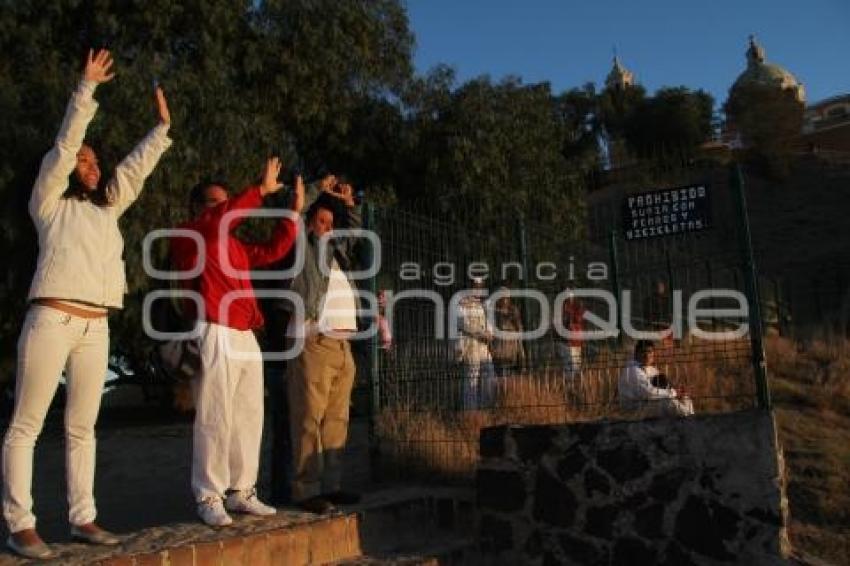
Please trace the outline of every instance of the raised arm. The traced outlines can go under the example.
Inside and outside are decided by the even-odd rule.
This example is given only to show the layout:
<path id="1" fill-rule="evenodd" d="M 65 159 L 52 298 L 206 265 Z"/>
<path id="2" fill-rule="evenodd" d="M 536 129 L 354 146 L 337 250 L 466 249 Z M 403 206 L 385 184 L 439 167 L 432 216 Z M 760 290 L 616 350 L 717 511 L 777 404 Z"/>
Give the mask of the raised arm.
<path id="1" fill-rule="evenodd" d="M 170 114 L 163 90 L 157 86 L 155 90 L 156 105 L 159 117 L 159 122 L 148 134 L 117 167 L 108 187 L 117 215 L 122 214 L 138 197 L 144 185 L 144 182 L 153 170 L 164 152 L 169 148 L 172 142 L 167 134 L 170 126 Z"/>
<path id="2" fill-rule="evenodd" d="M 262 244 L 243 244 L 252 267 L 261 267 L 269 265 L 282 258 L 291 250 L 297 235 L 297 222 L 294 218 L 283 217 L 278 225 L 270 241 Z M 305 190 L 302 178 L 298 176 L 295 181 L 295 190 L 290 209 L 294 214 L 299 214 L 304 206 Z M 265 183 L 276 185 L 276 174 L 273 182 L 266 178 Z M 280 169 L 278 162 L 277 173 Z M 266 175 L 270 174 L 267 168 Z"/>
<path id="3" fill-rule="evenodd" d="M 196 229 L 203 234 L 217 232 L 220 228 L 220 224 L 227 213 L 238 210 L 249 210 L 262 206 L 264 196 L 279 191 L 282 186 L 276 179 L 281 167 L 278 157 L 267 159 L 262 176 L 263 181 L 259 184 L 249 186 L 236 195 L 215 206 L 204 209 L 201 215 L 193 224 Z M 246 219 L 246 215 L 242 214 L 229 218 L 228 227 L 231 232 L 237 228 Z"/>
<path id="4" fill-rule="evenodd" d="M 309 209 L 314 203 L 323 193 L 330 192 L 337 183 L 336 175 L 328 174 L 307 186 L 305 190 L 305 202 L 304 206 Z"/>
<path id="5" fill-rule="evenodd" d="M 285 256 L 291 249 L 295 241 L 297 234 L 297 223 L 289 218 L 282 218 L 278 224 L 269 242 L 260 244 L 242 244 L 248 256 L 251 267 L 263 267 L 272 264 Z"/>
<path id="6" fill-rule="evenodd" d="M 29 204 L 29 211 L 34 220 L 45 220 L 52 216 L 61 197 L 68 186 L 68 178 L 76 167 L 78 153 L 82 145 L 87 127 L 97 111 L 98 103 L 92 98 L 96 85 L 110 81 L 115 76 L 110 71 L 113 61 L 108 51 L 100 50 L 95 54 L 91 49 L 88 54 L 81 81 L 70 100 L 54 145 L 43 158 L 38 176 L 35 182 Z"/>
<path id="7" fill-rule="evenodd" d="M 347 183 L 339 183 L 335 189 L 329 189 L 325 191 L 329 195 L 340 200 L 345 213 L 339 224 L 338 228 L 349 229 L 360 229 L 362 226 L 362 217 L 360 211 L 360 207 L 355 204 L 353 186 Z M 349 265 L 353 265 L 357 262 L 354 252 L 355 247 L 363 238 L 355 236 L 347 236 L 332 239 L 337 250 L 345 259 Z"/>

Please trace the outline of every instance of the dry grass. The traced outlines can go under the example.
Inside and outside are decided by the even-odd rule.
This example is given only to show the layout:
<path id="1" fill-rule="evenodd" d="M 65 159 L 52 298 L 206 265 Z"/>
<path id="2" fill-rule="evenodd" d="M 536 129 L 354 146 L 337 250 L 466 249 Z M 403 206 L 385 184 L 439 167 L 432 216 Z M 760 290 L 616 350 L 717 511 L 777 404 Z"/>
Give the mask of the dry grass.
<path id="1" fill-rule="evenodd" d="M 795 547 L 838 564 L 850 564 L 850 340 L 812 340 L 798 343 L 781 337 L 769 337 L 765 344 L 771 389 L 789 476 L 788 492 L 792 519 L 790 531 Z M 556 367 L 509 377 L 500 389 L 490 410 L 460 412 L 417 405 L 412 401 L 385 408 L 378 420 L 377 431 L 389 469 L 435 478 L 466 481 L 474 471 L 478 457 L 478 439 L 481 428 L 501 424 L 545 424 L 628 417 L 620 413 L 616 403 L 616 379 L 623 361 L 627 359 L 629 347 L 601 352 L 583 373 L 581 380 L 565 386 Z M 754 397 L 753 375 L 747 340 L 735 343 L 691 344 L 659 351 L 658 365 L 678 388 L 687 388 L 698 413 L 725 412 L 752 406 Z"/>
<path id="2" fill-rule="evenodd" d="M 617 400 L 617 380 L 624 364 L 631 357 L 632 345 L 600 350 L 576 380 L 565 381 L 560 367 L 546 367 L 506 377 L 499 382 L 493 402 L 487 409 L 461 411 L 448 408 L 431 394 L 420 396 L 427 401 L 418 403 L 416 392 L 408 390 L 404 400 L 383 409 L 377 420 L 377 434 L 381 444 L 381 452 L 387 459 L 387 468 L 413 472 L 426 477 L 467 479 L 474 472 L 478 456 L 478 441 L 481 428 L 503 424 L 555 424 L 606 419 L 627 419 L 635 416 L 620 411 Z M 657 350 L 657 365 L 670 379 L 674 386 L 687 391 L 699 413 L 726 412 L 753 406 L 754 389 L 748 340 L 718 344 L 696 342 Z M 433 381 L 423 380 L 418 384 L 420 391 L 429 393 Z"/>
<path id="3" fill-rule="evenodd" d="M 795 546 L 836 564 L 850 564 L 850 342 L 845 339 L 819 339 L 800 342 L 774 337 L 765 342 L 780 438 L 785 454 L 791 517 L 790 535 Z"/>
<path id="4" fill-rule="evenodd" d="M 785 338 L 773 337 L 766 342 L 766 351 L 771 375 L 774 379 L 774 390 L 784 401 L 792 401 L 799 405 L 840 414 L 850 415 L 850 341 L 845 339 L 817 340 L 795 342 Z"/>

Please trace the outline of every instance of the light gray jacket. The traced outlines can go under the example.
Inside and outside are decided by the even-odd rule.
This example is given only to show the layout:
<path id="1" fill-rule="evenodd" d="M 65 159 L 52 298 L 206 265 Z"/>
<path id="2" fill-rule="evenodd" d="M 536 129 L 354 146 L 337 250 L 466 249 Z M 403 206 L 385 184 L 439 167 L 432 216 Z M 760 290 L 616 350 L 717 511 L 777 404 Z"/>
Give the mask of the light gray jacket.
<path id="1" fill-rule="evenodd" d="M 159 123 L 117 167 L 107 189 L 111 205 L 100 207 L 87 200 L 63 197 L 70 175 L 76 167 L 77 154 L 83 142 L 87 126 L 95 115 L 98 105 L 92 96 L 97 83 L 82 80 L 71 98 L 54 146 L 44 157 L 28 206 L 39 237 L 39 252 L 36 270 L 27 299 L 54 298 L 78 301 L 106 307 L 122 308 L 126 285 L 123 255 L 123 240 L 118 225 L 118 218 L 137 198 L 147 177 L 171 142 L 167 135 L 168 125 Z"/>

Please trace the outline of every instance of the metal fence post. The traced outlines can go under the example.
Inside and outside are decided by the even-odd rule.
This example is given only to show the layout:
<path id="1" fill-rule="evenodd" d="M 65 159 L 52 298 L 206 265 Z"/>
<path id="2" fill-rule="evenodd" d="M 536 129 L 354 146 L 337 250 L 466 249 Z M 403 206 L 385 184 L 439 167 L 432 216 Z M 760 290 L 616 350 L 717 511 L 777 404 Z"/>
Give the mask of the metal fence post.
<path id="1" fill-rule="evenodd" d="M 618 331 L 617 338 L 617 343 L 622 346 L 623 340 L 621 326 L 621 303 L 622 301 L 620 283 L 619 264 L 617 245 L 617 234 L 616 230 L 611 230 L 609 238 L 609 254 L 611 266 L 612 290 L 615 297 L 617 307 L 617 311 L 614 315 Z"/>
<path id="2" fill-rule="evenodd" d="M 523 287 L 527 288 L 530 284 L 529 277 L 529 264 L 528 243 L 527 230 L 523 218 L 519 218 L 517 222 L 517 231 L 518 245 L 522 269 Z M 529 303 L 527 299 L 523 297 L 523 306 L 522 310 L 523 324 L 524 329 L 530 328 L 530 314 L 528 305 Z"/>
<path id="3" fill-rule="evenodd" d="M 752 364 L 754 370 L 758 405 L 761 409 L 768 410 L 772 407 L 767 380 L 767 374 L 763 340 L 763 328 L 757 270 L 752 246 L 752 242 L 749 224 L 743 176 L 739 163 L 734 165 L 731 183 L 737 201 L 739 219 L 741 223 L 741 243 L 743 258 L 745 263 L 743 273 L 745 291 L 749 305 L 749 316 L 752 355 Z"/>
<path id="4" fill-rule="evenodd" d="M 705 264 L 707 276 L 707 289 L 714 289 L 714 281 L 712 265 L 711 260 L 705 259 Z M 717 331 L 717 318 L 712 316 L 712 331 Z M 712 310 L 716 308 L 716 302 L 714 297 L 710 297 L 710 307 Z"/>
<path id="5" fill-rule="evenodd" d="M 667 274 L 667 293 L 668 299 L 665 307 L 668 313 L 673 313 L 673 294 L 677 281 L 674 280 L 674 275 L 671 255 L 669 247 L 665 246 L 665 258 Z"/>
<path id="6" fill-rule="evenodd" d="M 369 418 L 369 435 L 370 443 L 375 437 L 375 425 L 377 416 L 380 410 L 380 374 L 378 348 L 378 332 L 369 339 L 369 373 L 370 395 Z M 373 203 L 366 201 L 365 205 L 364 225 L 365 229 L 374 232 L 380 238 L 376 228 L 375 217 L 375 207 Z M 377 297 L 377 275 L 373 275 L 368 281 L 369 289 L 373 297 Z M 376 256 L 375 251 L 370 244 L 367 265 L 372 265 Z"/>

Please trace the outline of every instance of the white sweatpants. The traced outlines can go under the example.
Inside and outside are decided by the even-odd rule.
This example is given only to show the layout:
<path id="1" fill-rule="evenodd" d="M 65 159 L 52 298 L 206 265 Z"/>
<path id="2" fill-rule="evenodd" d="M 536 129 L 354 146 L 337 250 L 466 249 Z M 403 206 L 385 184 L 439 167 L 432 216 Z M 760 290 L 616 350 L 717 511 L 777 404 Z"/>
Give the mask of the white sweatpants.
<path id="1" fill-rule="evenodd" d="M 562 361 L 564 377 L 568 379 L 576 377 L 579 373 L 581 369 L 582 355 L 582 351 L 580 346 L 574 346 L 563 343 L 557 343 L 557 349 Z"/>
<path id="2" fill-rule="evenodd" d="M 241 331 L 213 323 L 200 323 L 201 375 L 193 381 L 196 412 L 193 435 L 192 489 L 197 502 L 210 498 L 223 498 L 228 488 L 242 491 L 254 488 L 258 474 L 264 410 L 262 356 L 253 331 Z"/>
<path id="3" fill-rule="evenodd" d="M 42 428 L 46 414 L 57 389 L 62 370 L 66 368 L 67 394 L 65 413 L 67 487 L 70 524 L 81 525 L 94 521 L 96 512 L 93 490 L 96 451 L 94 429 L 107 370 L 109 335 L 107 318 L 85 319 L 45 306 L 34 305 L 28 310 L 18 344 L 18 367 L 16 380 L 15 409 L 3 443 L 3 513 L 11 532 L 34 528 L 37 521 L 31 510 L 33 504 L 31 492 L 34 444 Z"/>

